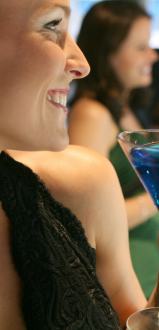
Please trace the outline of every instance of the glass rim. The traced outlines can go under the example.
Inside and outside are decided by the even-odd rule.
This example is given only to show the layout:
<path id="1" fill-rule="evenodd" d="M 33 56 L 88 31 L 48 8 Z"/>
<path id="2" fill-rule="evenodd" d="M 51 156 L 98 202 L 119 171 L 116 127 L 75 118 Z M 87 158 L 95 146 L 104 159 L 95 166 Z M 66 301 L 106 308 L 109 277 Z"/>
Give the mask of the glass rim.
<path id="1" fill-rule="evenodd" d="M 123 131 L 117 134 L 117 140 L 124 141 L 125 144 L 131 144 L 135 146 L 136 147 L 141 147 L 147 149 L 145 148 L 148 146 L 144 145 L 138 143 L 134 143 L 130 141 L 124 140 L 123 135 L 124 134 L 126 135 L 127 134 L 147 132 L 153 133 L 157 132 L 155 133 L 159 133 L 159 129 L 142 129 L 140 130 L 135 130 Z M 153 149 L 159 150 L 158 149 L 158 148 L 153 147 Z M 157 306 L 156 308 L 158 308 Z"/>
<path id="2" fill-rule="evenodd" d="M 128 324 L 128 322 L 132 316 L 141 312 L 149 310 L 155 310 L 153 309 L 158 310 L 159 313 L 159 307 L 148 307 L 150 308 L 145 308 L 141 310 L 139 310 L 130 315 L 126 322 L 126 327 L 130 326 Z"/>

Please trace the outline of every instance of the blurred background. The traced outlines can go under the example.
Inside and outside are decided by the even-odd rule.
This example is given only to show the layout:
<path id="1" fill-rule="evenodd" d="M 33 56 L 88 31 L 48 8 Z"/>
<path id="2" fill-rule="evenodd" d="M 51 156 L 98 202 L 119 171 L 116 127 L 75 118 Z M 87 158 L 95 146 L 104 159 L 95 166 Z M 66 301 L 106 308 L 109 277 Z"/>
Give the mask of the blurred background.
<path id="1" fill-rule="evenodd" d="M 80 29 L 81 23 L 84 16 L 87 12 L 93 5 L 101 0 L 70 0 L 72 12 L 69 28 L 70 33 L 74 40 L 76 40 L 78 33 Z M 159 55 L 159 0 L 129 0 L 136 2 L 145 8 L 147 12 L 151 15 L 152 19 L 151 33 L 150 44 L 151 47 L 157 50 Z M 154 91 L 154 95 L 152 103 L 150 109 L 152 123 L 151 127 L 155 128 L 159 128 L 159 61 L 154 64 L 153 70 L 153 80 L 152 87 Z M 112 1 L 110 0 L 102 0 L 104 1 Z M 72 97 L 73 90 L 70 96 Z"/>
<path id="2" fill-rule="evenodd" d="M 85 14 L 91 7 L 91 6 L 100 1 L 101 0 L 71 0 L 70 3 L 71 3 L 72 13 L 70 24 L 70 32 L 74 39 L 76 39 L 81 23 L 82 19 Z M 134 0 L 134 2 L 136 2 L 143 6 L 152 17 L 152 33 L 150 43 L 152 48 L 159 49 L 159 0 Z"/>

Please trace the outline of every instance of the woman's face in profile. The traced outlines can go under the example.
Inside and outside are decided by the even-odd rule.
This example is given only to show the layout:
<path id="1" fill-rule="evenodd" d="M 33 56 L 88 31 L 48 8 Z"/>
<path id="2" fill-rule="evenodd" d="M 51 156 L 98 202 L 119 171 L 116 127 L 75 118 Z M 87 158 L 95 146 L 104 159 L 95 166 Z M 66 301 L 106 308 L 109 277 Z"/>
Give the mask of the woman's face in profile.
<path id="1" fill-rule="evenodd" d="M 150 31 L 150 19 L 145 17 L 141 17 L 134 22 L 130 30 L 128 35 L 121 45 L 117 52 L 111 56 L 110 60 L 113 67 L 118 77 L 125 88 L 131 89 L 135 88 L 148 86 L 152 81 L 152 66 L 154 62 L 158 59 L 157 53 L 149 47 Z"/>
<path id="2" fill-rule="evenodd" d="M 77 69 L 79 78 L 89 73 L 88 65 L 83 55 L 71 38 L 68 33 L 68 27 L 70 12 L 69 0 L 2 0 L 0 7 L 0 116 L 0 133 L 3 140 L 3 148 L 8 148 L 27 150 L 60 150 L 66 147 L 68 143 L 68 137 L 64 124 L 67 114 L 66 102 L 70 82 L 75 78 Z"/>

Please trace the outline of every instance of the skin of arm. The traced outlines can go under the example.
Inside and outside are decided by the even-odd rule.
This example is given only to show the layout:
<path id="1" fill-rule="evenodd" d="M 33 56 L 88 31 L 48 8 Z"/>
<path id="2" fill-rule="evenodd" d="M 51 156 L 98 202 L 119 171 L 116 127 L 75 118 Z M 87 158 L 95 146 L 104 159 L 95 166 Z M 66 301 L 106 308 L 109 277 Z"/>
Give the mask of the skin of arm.
<path id="1" fill-rule="evenodd" d="M 70 140 L 70 144 L 81 145 L 92 149 L 99 152 L 104 156 L 108 158 L 110 151 L 115 145 L 117 141 L 115 136 L 118 134 L 119 130 L 110 113 L 108 109 L 100 103 L 94 100 L 87 98 L 82 98 L 76 102 L 71 111 L 69 117 L 69 121 L 68 132 Z M 144 205 L 139 204 L 137 197 L 125 199 L 126 211 L 127 209 L 128 228 L 131 229 L 142 223 L 152 216 L 158 212 L 152 201 L 149 195 L 146 192 L 141 195 L 145 198 Z M 143 207 L 147 207 L 147 216 L 143 217 L 141 213 Z M 126 124 L 129 124 L 126 119 Z M 123 119 L 124 123 L 125 123 L 125 118 Z M 132 117 L 131 120 L 132 123 Z"/>
<path id="2" fill-rule="evenodd" d="M 81 221 L 90 245 L 96 249 L 96 267 L 97 275 L 119 316 L 122 325 L 124 326 L 129 315 L 138 310 L 143 308 L 146 304 L 146 300 L 132 267 L 129 253 L 127 220 L 126 216 L 125 205 L 118 179 L 112 166 L 106 158 L 95 152 L 82 147 L 69 146 L 65 151 L 56 153 L 47 152 L 25 153 L 16 152 L 16 154 L 11 154 L 17 160 L 32 168 L 42 179 L 52 194 L 54 198 L 70 209 L 77 217 Z"/>
<path id="3" fill-rule="evenodd" d="M 128 221 L 129 229 L 133 229 L 135 227 L 139 224 L 143 223 L 156 213 L 158 212 L 156 207 L 155 207 L 153 202 L 151 198 L 146 191 L 139 196 L 144 198 L 144 202 L 140 204 L 139 201 L 138 197 L 135 196 L 127 199 L 125 199 L 125 203 L 127 212 Z M 141 213 L 143 208 L 146 208 L 147 215 L 143 216 L 142 215 Z M 135 208 L 134 206 L 135 204 Z"/>
<path id="4" fill-rule="evenodd" d="M 21 309 L 22 289 L 21 281 L 18 275 L 16 268 L 14 264 L 12 255 L 11 250 L 11 226 L 10 222 L 5 213 L 2 206 L 0 202 L 0 330 L 27 330 L 24 322 L 23 315 Z"/>

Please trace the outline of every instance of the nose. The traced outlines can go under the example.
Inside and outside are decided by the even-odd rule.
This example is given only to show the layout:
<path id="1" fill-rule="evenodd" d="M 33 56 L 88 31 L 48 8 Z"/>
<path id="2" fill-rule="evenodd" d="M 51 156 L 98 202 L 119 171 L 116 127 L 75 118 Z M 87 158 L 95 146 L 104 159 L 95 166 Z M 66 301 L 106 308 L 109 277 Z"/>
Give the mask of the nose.
<path id="1" fill-rule="evenodd" d="M 65 44 L 65 48 L 66 56 L 67 57 L 65 71 L 70 75 L 72 80 L 74 79 L 78 79 L 83 78 L 88 75 L 90 71 L 90 67 L 84 55 L 80 49 L 75 42 L 68 33 L 67 39 Z"/>
<path id="2" fill-rule="evenodd" d="M 155 52 L 157 51 L 151 48 L 150 49 L 150 54 L 152 63 L 156 62 L 159 58 L 159 56 L 157 52 Z"/>

